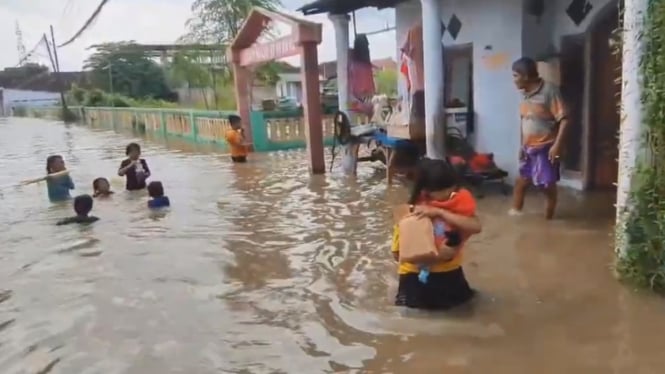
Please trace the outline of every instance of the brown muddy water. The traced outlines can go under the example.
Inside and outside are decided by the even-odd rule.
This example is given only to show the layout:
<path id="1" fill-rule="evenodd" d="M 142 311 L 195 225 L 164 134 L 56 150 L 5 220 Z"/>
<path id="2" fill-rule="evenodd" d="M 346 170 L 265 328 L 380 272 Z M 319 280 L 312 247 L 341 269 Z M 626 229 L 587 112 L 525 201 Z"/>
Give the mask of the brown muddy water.
<path id="1" fill-rule="evenodd" d="M 113 176 L 133 135 L 35 120 L 6 120 L 0 123 L 1 214 L 0 248 L 0 373 L 390 373 L 665 373 L 665 306 L 661 299 L 625 288 L 612 279 L 611 196 L 564 194 L 560 220 L 548 223 L 541 220 L 539 199 L 530 198 L 528 215 L 513 220 L 505 215 L 510 200 L 502 196 L 488 196 L 478 205 L 485 229 L 468 247 L 465 267 L 470 281 L 482 294 L 470 307 L 444 314 L 408 313 L 391 305 L 396 286 L 395 265 L 389 253 L 391 206 L 407 197 L 404 186 L 385 187 L 382 171 L 363 164 L 355 181 L 334 173 L 321 177 L 309 177 L 303 151 L 256 154 L 247 165 L 232 165 L 225 156 L 183 144 L 141 140 L 155 179 L 163 181 L 173 205 L 169 212 L 151 215 L 145 207 L 146 196 L 122 192 L 122 180 Z M 102 220 L 88 228 L 54 226 L 55 221 L 70 214 L 70 206 L 49 204 L 44 185 L 11 188 L 17 181 L 43 175 L 46 155 L 62 153 L 80 193 L 89 193 L 93 177 L 107 176 L 118 193 L 110 200 L 96 202 L 94 212 Z"/>

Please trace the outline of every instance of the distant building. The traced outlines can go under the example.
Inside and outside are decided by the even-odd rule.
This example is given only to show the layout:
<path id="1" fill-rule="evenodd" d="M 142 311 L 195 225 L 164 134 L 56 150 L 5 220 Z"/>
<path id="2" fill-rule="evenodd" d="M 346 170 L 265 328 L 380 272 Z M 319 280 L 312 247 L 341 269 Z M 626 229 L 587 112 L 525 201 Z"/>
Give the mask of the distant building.
<path id="1" fill-rule="evenodd" d="M 24 90 L 8 89 L 0 88 L 0 116 L 12 116 L 14 108 L 21 107 L 29 107 L 50 106 L 57 105 L 60 101 L 60 97 L 59 93 L 52 92 Z"/>

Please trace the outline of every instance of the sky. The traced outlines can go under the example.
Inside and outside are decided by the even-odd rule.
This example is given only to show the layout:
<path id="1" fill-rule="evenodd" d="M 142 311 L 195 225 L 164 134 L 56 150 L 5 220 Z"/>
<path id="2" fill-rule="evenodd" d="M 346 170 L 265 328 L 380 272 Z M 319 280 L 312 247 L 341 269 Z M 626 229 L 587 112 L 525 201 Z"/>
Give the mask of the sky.
<path id="1" fill-rule="evenodd" d="M 110 0 L 92 26 L 76 42 L 58 50 L 61 71 L 77 71 L 81 69 L 84 61 L 90 53 L 89 46 L 97 43 L 132 40 L 147 44 L 172 43 L 186 31 L 185 21 L 192 16 L 190 8 L 193 0 Z M 19 60 L 17 47 L 16 28 L 17 21 L 22 31 L 25 48 L 28 52 L 36 45 L 44 33 L 49 33 L 49 25 L 53 25 L 57 43 L 67 40 L 80 28 L 98 4 L 98 0 L 0 0 L 0 69 L 17 65 Z M 358 33 L 368 32 L 384 28 L 388 25 L 395 26 L 394 10 L 378 11 L 374 8 L 362 9 L 356 13 Z M 335 60 L 335 44 L 333 27 L 326 15 L 315 15 L 306 18 L 323 24 L 323 40 L 319 48 L 319 62 Z M 395 56 L 395 31 L 369 36 L 372 59 Z M 292 11 L 313 0 L 282 0 L 285 9 Z M 45 48 L 39 47 L 34 62 L 48 63 L 48 55 Z M 298 58 L 292 59 L 288 62 L 296 62 Z"/>

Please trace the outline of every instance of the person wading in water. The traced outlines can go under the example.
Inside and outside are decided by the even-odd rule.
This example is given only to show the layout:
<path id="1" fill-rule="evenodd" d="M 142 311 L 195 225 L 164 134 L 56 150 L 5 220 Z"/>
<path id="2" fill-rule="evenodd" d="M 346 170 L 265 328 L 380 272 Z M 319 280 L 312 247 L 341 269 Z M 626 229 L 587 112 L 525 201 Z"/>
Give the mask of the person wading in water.
<path id="1" fill-rule="evenodd" d="M 568 122 L 566 117 L 567 113 L 558 88 L 552 84 L 544 81 L 539 75 L 536 62 L 529 58 L 524 57 L 514 62 L 512 66 L 514 83 L 524 96 L 520 106 L 521 132 L 521 140 L 519 156 L 520 160 L 519 175 L 515 184 L 513 206 L 509 213 L 513 215 L 520 215 L 523 208 L 526 190 L 529 184 L 533 184 L 544 192 L 546 197 L 546 207 L 545 216 L 548 220 L 553 218 L 557 202 L 557 183 L 560 177 L 560 153 Z"/>

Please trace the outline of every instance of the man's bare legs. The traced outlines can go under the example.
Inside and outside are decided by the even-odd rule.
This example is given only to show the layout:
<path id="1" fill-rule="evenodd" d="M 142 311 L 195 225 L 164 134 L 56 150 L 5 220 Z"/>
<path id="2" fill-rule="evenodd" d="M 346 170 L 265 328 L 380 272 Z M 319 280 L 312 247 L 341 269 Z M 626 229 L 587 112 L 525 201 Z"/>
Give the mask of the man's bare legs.
<path id="1" fill-rule="evenodd" d="M 525 196 L 528 185 L 529 187 L 530 181 L 522 177 L 518 177 L 515 182 L 513 193 L 513 204 L 512 208 L 508 213 L 512 215 L 517 215 L 521 214 L 524 204 Z"/>
<path id="2" fill-rule="evenodd" d="M 520 215 L 523 208 L 527 189 L 530 183 L 529 179 L 518 177 L 515 182 L 513 194 L 513 205 L 509 213 L 511 215 Z M 557 202 L 558 192 L 556 183 L 542 190 L 546 198 L 545 213 L 545 218 L 549 220 L 553 219 L 555 213 Z"/>
<path id="3" fill-rule="evenodd" d="M 558 194 L 557 189 L 557 184 L 553 184 L 544 189 L 546 197 L 546 206 L 545 219 L 549 220 L 553 219 L 557 203 L 557 198 Z"/>

